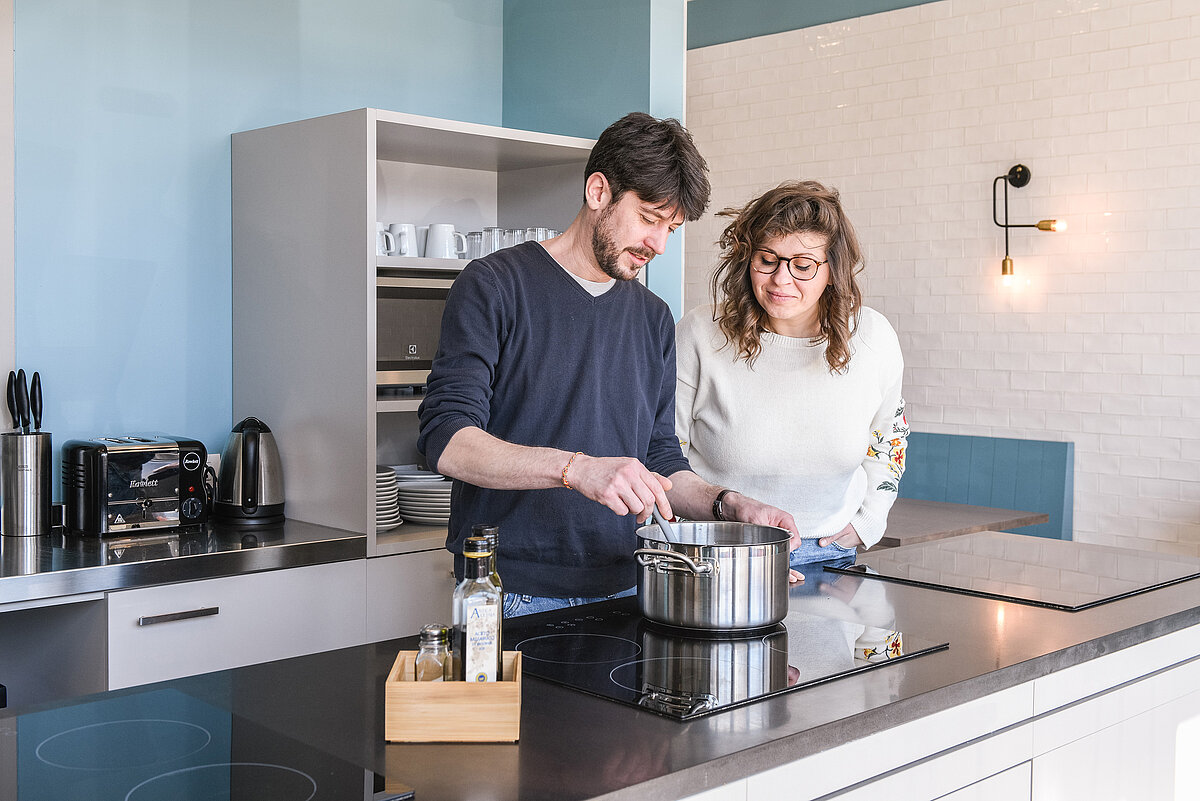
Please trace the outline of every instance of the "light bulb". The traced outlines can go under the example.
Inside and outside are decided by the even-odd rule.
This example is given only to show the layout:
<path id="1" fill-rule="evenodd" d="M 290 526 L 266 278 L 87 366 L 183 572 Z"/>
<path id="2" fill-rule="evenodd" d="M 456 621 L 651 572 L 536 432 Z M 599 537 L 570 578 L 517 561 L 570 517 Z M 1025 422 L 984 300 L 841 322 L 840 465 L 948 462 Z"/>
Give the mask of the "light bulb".
<path id="1" fill-rule="evenodd" d="M 1058 232 L 1067 230 L 1067 222 L 1064 220 L 1042 220 L 1037 223 L 1037 230 Z"/>

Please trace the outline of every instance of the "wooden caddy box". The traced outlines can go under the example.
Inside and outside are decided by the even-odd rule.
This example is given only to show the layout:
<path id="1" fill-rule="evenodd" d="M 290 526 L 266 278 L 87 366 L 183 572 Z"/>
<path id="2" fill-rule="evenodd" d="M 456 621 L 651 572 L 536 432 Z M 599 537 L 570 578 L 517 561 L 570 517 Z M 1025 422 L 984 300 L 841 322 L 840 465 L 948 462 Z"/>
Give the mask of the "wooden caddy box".
<path id="1" fill-rule="evenodd" d="M 419 682 L 415 680 L 415 651 L 400 651 L 385 681 L 385 739 L 390 742 L 509 742 L 519 740 L 521 689 L 521 653 L 507 651 L 503 653 L 503 681 L 481 683 L 456 681 L 444 682 Z"/>

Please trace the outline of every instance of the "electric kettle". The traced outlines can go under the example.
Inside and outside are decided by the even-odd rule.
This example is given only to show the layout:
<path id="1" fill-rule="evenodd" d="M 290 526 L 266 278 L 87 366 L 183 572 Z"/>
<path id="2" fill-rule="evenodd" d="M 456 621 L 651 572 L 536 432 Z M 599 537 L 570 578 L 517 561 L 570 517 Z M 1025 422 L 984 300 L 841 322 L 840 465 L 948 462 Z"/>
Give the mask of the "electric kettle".
<path id="1" fill-rule="evenodd" d="M 213 514 L 219 522 L 236 525 L 260 525 L 280 523 L 284 520 L 284 497 L 282 465 L 273 434 L 267 425 L 255 417 L 248 417 L 233 427 L 222 454 Z"/>

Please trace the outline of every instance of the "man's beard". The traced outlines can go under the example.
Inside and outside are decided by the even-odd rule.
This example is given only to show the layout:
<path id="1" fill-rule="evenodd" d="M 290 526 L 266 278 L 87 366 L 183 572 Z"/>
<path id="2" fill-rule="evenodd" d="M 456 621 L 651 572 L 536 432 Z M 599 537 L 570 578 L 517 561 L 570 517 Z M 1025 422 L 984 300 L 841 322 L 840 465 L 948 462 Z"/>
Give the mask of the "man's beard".
<path id="1" fill-rule="evenodd" d="M 594 255 L 598 265 L 605 274 L 616 280 L 631 280 L 637 277 L 640 267 L 623 272 L 619 263 L 619 257 L 623 251 L 618 249 L 611 235 L 609 221 L 615 210 L 615 203 L 611 203 L 601 213 L 592 234 L 592 244 Z M 629 251 L 648 260 L 653 258 L 654 253 L 642 248 L 628 248 Z"/>

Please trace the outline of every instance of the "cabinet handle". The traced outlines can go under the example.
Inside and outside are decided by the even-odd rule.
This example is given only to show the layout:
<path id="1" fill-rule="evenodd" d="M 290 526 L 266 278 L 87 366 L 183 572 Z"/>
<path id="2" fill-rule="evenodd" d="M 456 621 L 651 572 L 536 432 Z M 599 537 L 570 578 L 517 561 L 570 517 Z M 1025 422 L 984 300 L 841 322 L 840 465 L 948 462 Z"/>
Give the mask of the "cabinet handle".
<path id="1" fill-rule="evenodd" d="M 149 616 L 138 617 L 137 626 L 145 626 L 182 620 L 219 615 L 219 607 L 213 606 L 178 612 Z"/>

